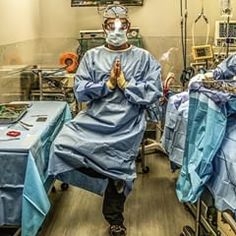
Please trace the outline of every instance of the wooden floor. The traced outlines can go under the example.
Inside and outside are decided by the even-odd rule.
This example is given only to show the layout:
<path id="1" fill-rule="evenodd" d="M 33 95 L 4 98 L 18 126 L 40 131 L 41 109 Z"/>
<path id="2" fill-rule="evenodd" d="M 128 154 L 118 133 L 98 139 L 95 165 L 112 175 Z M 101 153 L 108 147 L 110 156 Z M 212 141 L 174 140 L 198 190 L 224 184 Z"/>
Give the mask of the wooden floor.
<path id="1" fill-rule="evenodd" d="M 192 217 L 177 200 L 175 192 L 175 185 L 177 173 L 171 173 L 167 159 L 157 154 L 147 156 L 147 163 L 150 168 L 150 173 L 146 174 L 138 174 L 134 189 L 127 199 L 125 211 L 125 224 L 127 228 L 127 232 L 129 236 L 178 236 L 182 230 L 183 226 L 187 224 L 193 226 L 194 222 Z M 59 190 L 52 196 L 53 200 L 53 207 L 38 236 L 104 236 L 108 235 L 108 226 L 101 213 L 102 198 L 89 192 L 70 186 L 68 190 L 64 192 Z"/>

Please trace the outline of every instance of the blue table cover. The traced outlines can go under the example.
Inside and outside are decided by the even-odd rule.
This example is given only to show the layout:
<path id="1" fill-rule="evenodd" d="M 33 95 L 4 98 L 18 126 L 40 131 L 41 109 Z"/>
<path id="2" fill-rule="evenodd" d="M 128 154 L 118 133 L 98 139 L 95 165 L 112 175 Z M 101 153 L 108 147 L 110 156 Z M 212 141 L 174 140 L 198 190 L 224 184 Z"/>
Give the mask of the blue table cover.
<path id="1" fill-rule="evenodd" d="M 164 135 L 162 138 L 165 146 L 170 156 L 170 160 L 182 167 L 179 179 L 177 185 L 177 193 L 180 200 L 186 202 L 195 202 L 199 197 L 206 185 L 214 197 L 216 208 L 221 211 L 230 210 L 236 215 L 236 151 L 236 96 L 234 95 L 204 88 L 199 80 L 190 85 L 190 97 L 189 106 L 185 106 L 186 101 L 181 101 L 181 106 L 179 102 L 184 93 L 174 97 L 169 101 L 167 112 L 168 110 L 168 115 Z M 178 134 L 182 134 L 182 137 L 187 136 L 185 146 Z M 188 124 L 186 121 L 184 125 L 179 125 L 181 119 L 185 122 L 187 113 Z M 184 153 L 176 151 L 176 147 L 182 147 L 179 149 L 184 149 Z M 231 85 L 235 86 L 236 82 L 232 80 Z M 182 107 L 186 112 L 179 110 Z"/>
<path id="2" fill-rule="evenodd" d="M 47 170 L 50 148 L 52 142 L 65 122 L 71 119 L 71 113 L 69 107 L 66 102 L 48 101 L 29 102 L 33 105 L 28 110 L 26 114 L 22 117 L 21 121 L 31 126 L 24 126 L 30 130 L 27 130 L 19 123 L 8 125 L 0 125 L 0 210 L 0 225 L 21 225 L 22 229 L 22 236 L 34 236 L 37 232 L 50 208 L 50 203 L 46 192 L 53 181 L 47 178 Z M 21 132 L 19 139 L 15 139 L 6 135 L 7 131 L 16 130 Z M 39 118 L 44 116 L 48 118 L 45 122 L 35 121 Z"/>
<path id="3" fill-rule="evenodd" d="M 183 156 L 185 144 L 186 130 L 187 125 L 188 113 L 189 97 L 188 92 L 183 92 L 178 94 L 177 94 L 170 97 L 168 103 L 166 111 L 165 125 L 163 135 L 161 141 L 164 148 L 167 154 L 168 154 L 169 160 L 178 166 L 182 166 Z"/>

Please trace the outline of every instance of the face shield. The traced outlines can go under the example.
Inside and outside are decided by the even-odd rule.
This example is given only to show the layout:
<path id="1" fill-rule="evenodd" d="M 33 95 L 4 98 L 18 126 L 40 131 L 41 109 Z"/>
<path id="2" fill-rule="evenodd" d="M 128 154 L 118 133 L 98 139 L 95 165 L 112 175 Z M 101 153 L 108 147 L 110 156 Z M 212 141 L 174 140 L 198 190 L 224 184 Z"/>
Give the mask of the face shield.
<path id="1" fill-rule="evenodd" d="M 106 34 L 106 42 L 116 47 L 120 46 L 128 41 L 127 36 L 127 32 L 130 26 L 130 22 L 128 20 L 128 12 L 127 8 L 124 7 L 119 5 L 109 5 L 105 10 L 103 16 L 104 18 L 104 22 L 103 27 Z"/>

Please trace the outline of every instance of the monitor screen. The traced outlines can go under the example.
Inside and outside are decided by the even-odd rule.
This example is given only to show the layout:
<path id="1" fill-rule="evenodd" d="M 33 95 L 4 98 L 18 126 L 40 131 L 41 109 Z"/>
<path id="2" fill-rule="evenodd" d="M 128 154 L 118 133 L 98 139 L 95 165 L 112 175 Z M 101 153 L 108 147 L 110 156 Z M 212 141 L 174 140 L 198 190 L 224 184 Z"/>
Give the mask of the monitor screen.
<path id="1" fill-rule="evenodd" d="M 227 24 L 222 22 L 221 24 L 220 22 L 219 33 L 219 37 L 223 38 L 226 37 L 227 37 Z M 231 22 L 230 24 L 229 22 L 229 33 L 228 37 L 232 38 L 236 38 L 236 24 L 235 22 Z"/>

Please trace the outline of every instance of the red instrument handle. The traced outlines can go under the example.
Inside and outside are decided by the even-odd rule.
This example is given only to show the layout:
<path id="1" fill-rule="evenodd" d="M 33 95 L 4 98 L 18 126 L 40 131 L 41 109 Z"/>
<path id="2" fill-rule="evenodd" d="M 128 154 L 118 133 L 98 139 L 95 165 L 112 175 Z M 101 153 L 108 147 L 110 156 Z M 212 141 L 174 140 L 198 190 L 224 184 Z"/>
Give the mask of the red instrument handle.
<path id="1" fill-rule="evenodd" d="M 17 137 L 21 135 L 21 132 L 17 131 L 11 131 L 7 132 L 7 135 L 13 137 Z"/>

